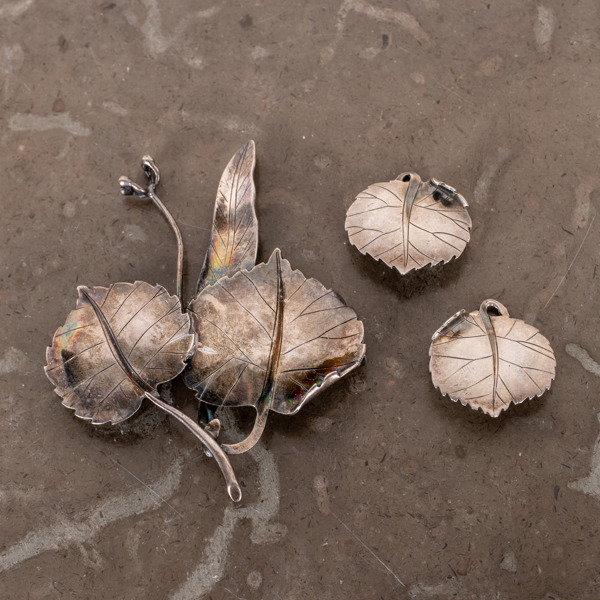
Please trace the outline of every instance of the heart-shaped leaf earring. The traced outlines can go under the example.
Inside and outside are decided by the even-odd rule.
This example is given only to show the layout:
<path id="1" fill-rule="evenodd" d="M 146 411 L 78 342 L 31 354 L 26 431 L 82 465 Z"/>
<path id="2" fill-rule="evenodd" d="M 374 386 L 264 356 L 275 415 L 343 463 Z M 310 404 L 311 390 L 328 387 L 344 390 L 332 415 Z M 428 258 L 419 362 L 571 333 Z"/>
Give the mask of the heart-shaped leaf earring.
<path id="1" fill-rule="evenodd" d="M 469 313 L 462 309 L 448 320 L 433 335 L 430 350 L 430 370 L 434 386 L 454 401 L 496 417 L 512 403 L 517 404 L 542 394 L 549 389 L 555 374 L 556 361 L 549 341 L 534 327 L 518 319 L 511 318 L 505 306 L 495 300 L 485 300 L 477 311 Z"/>
<path id="2" fill-rule="evenodd" d="M 432 178 L 425 183 L 416 173 L 403 173 L 395 180 L 385 183 L 373 184 L 359 194 L 348 210 L 345 225 L 351 243 L 363 254 L 367 254 L 404 274 L 424 266 L 447 262 L 462 253 L 470 238 L 471 220 L 467 210 L 468 205 L 464 198 L 453 188 Z"/>

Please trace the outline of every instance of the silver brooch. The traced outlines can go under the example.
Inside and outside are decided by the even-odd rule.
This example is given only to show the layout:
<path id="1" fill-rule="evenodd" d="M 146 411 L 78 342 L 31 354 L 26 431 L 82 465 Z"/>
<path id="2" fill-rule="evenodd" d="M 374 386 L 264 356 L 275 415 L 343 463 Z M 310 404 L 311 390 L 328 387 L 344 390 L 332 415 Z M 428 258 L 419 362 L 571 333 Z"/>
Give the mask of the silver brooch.
<path id="1" fill-rule="evenodd" d="M 250 141 L 233 156 L 222 176 L 216 200 L 211 241 L 195 296 L 187 310 L 183 305 L 183 242 L 176 222 L 155 193 L 161 174 L 151 157 L 143 157 L 142 166 L 149 182 L 146 188 L 123 176 L 119 181 L 122 194 L 151 199 L 173 227 L 178 244 L 177 293 L 173 297 L 164 287 L 143 282 L 117 283 L 107 287 L 79 287 L 76 306 L 55 334 L 47 353 L 46 373 L 65 406 L 75 411 L 75 415 L 96 425 L 121 423 L 137 412 L 145 398 L 185 425 L 204 444 L 205 452 L 216 460 L 224 476 L 231 500 L 241 501 L 241 490 L 227 455 L 247 451 L 260 439 L 269 410 L 292 415 L 316 394 L 357 367 L 364 358 L 363 327 L 356 315 L 335 293 L 291 268 L 277 248 L 267 263 L 255 266 L 258 240 L 254 185 L 255 147 Z M 204 427 L 161 399 L 158 387 L 182 374 L 212 418 Z M 218 444 L 220 425 L 214 412 L 218 407 L 256 406 L 257 416 L 254 428 L 247 439 L 232 445 Z"/>

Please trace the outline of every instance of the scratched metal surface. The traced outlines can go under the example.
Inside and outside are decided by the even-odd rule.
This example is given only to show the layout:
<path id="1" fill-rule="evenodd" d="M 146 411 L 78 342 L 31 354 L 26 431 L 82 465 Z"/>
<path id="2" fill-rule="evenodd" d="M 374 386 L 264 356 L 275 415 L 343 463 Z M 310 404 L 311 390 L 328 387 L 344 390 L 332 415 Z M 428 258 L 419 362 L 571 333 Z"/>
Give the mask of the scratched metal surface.
<path id="1" fill-rule="evenodd" d="M 597 2 L 472 2 L 344 0 L 329 3 L 229 2 L 87 1 L 5 0 L 0 6 L 2 244 L 0 250 L 2 324 L 0 430 L 0 584 L 3 598 L 301 599 L 305 598 L 514 599 L 597 598 L 600 511 L 598 249 L 600 38 Z M 136 172 L 141 155 L 150 152 L 162 168 L 161 196 L 181 225 L 187 252 L 185 286 L 189 298 L 202 268 L 219 176 L 233 153 L 251 138 L 257 147 L 257 211 L 260 227 L 259 261 L 278 246 L 292 266 L 339 293 L 364 322 L 368 363 L 294 416 L 271 415 L 262 442 L 249 454 L 233 458 L 245 495 L 240 507 L 226 498 L 218 470 L 189 434 L 150 408 L 129 428 L 94 429 L 61 406 L 43 372 L 45 349 L 75 303 L 77 285 L 106 286 L 121 280 L 159 283 L 174 293 L 176 249 L 166 222 L 150 205 L 121 198 L 117 177 Z M 556 350 L 557 376 L 550 392 L 541 400 L 513 407 L 495 421 L 441 397 L 429 381 L 429 336 L 451 315 L 491 297 L 540 330 Z M 360 190 L 408 171 L 449 182 L 469 201 L 474 230 L 463 257 L 441 269 L 405 279 L 350 247 L 343 227 L 346 211 Z M 251 413 L 225 423 L 234 439 L 250 429 Z M 194 402 L 182 385 L 173 387 L 174 402 L 193 415 Z"/>

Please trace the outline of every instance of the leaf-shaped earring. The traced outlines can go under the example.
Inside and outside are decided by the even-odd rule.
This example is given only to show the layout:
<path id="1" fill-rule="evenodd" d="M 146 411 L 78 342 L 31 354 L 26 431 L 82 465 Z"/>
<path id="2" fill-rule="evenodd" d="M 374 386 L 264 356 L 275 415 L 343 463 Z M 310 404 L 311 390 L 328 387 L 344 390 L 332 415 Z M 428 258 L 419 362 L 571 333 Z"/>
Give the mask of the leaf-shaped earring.
<path id="1" fill-rule="evenodd" d="M 65 406 L 74 410 L 76 415 L 97 425 L 109 423 L 118 424 L 129 418 L 139 409 L 144 397 L 184 424 L 202 443 L 214 458 L 223 472 L 230 497 L 235 501 L 241 500 L 241 490 L 227 456 L 213 438 L 187 416 L 161 400 L 157 392 L 157 386 L 173 379 L 182 372 L 195 347 L 189 315 L 181 311 L 183 248 L 180 232 L 173 218 L 157 196 L 155 190 L 159 180 L 159 171 L 151 157 L 145 156 L 142 165 L 150 183 L 146 189 L 125 178 L 120 179 L 121 193 L 152 200 L 173 227 L 178 241 L 177 297 L 172 296 L 161 286 L 142 282 L 113 284 L 109 287 L 79 287 L 76 308 L 68 315 L 65 325 L 57 330 L 47 351 L 46 373 Z"/>
<path id="2" fill-rule="evenodd" d="M 449 319 L 433 335 L 430 350 L 430 370 L 434 386 L 454 401 L 496 417 L 512 403 L 517 404 L 542 394 L 549 389 L 555 374 L 556 361 L 550 343 L 537 329 L 521 320 L 510 317 L 506 308 L 496 300 L 485 300 L 477 311 L 469 313 L 462 310 Z"/>
<path id="3" fill-rule="evenodd" d="M 415 173 L 403 173 L 396 180 L 372 185 L 359 194 L 348 210 L 345 225 L 350 241 L 362 254 L 367 254 L 404 274 L 414 269 L 446 262 L 461 254 L 470 238 L 471 220 L 467 210 L 468 205 L 464 198 L 453 188 L 432 178 L 426 183 Z"/>

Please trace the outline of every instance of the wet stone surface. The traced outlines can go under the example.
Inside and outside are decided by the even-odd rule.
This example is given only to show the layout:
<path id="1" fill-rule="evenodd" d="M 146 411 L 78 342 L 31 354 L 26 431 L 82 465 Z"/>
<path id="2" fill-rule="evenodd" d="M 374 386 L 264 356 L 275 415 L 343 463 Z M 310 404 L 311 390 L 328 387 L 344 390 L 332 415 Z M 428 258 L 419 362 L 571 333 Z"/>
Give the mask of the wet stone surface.
<path id="1" fill-rule="evenodd" d="M 0 586 L 2 598 L 257 599 L 273 600 L 395 598 L 430 600 L 597 599 L 600 540 L 600 363 L 598 172 L 600 79 L 597 2 L 395 2 L 371 0 L 289 3 L 266 0 L 244 3 L 132 1 L 58 2 L 6 0 L 0 7 L 1 220 L 0 271 L 3 341 L 0 351 Z M 277 246 L 292 266 L 338 292 L 364 323 L 368 362 L 293 416 L 272 414 L 261 442 L 250 453 L 232 458 L 245 497 L 239 506 L 228 501 L 219 471 L 186 430 L 148 405 L 124 427 L 93 428 L 62 407 L 43 371 L 46 347 L 75 304 L 77 285 L 100 286 L 140 280 L 175 291 L 176 245 L 166 222 L 150 204 L 120 196 L 117 177 L 138 172 L 141 156 L 150 153 L 161 167 L 161 197 L 181 226 L 186 250 L 185 291 L 189 300 L 204 261 L 218 180 L 231 155 L 251 138 L 257 147 L 257 211 L 260 227 L 259 261 L 265 261 Z M 494 420 L 441 397 L 430 382 L 428 350 L 432 333 L 454 312 L 478 306 L 486 298 L 495 298 L 549 339 L 557 358 L 556 380 L 545 397 L 511 408 Z M 360 190 L 409 170 L 450 183 L 468 200 L 473 224 L 470 242 L 458 261 L 405 278 L 352 248 L 344 230 L 345 213 Z M 252 408 L 224 417 L 224 440 L 239 440 L 252 428 Z M 193 417 L 196 403 L 180 382 L 173 383 L 172 402 Z"/>

